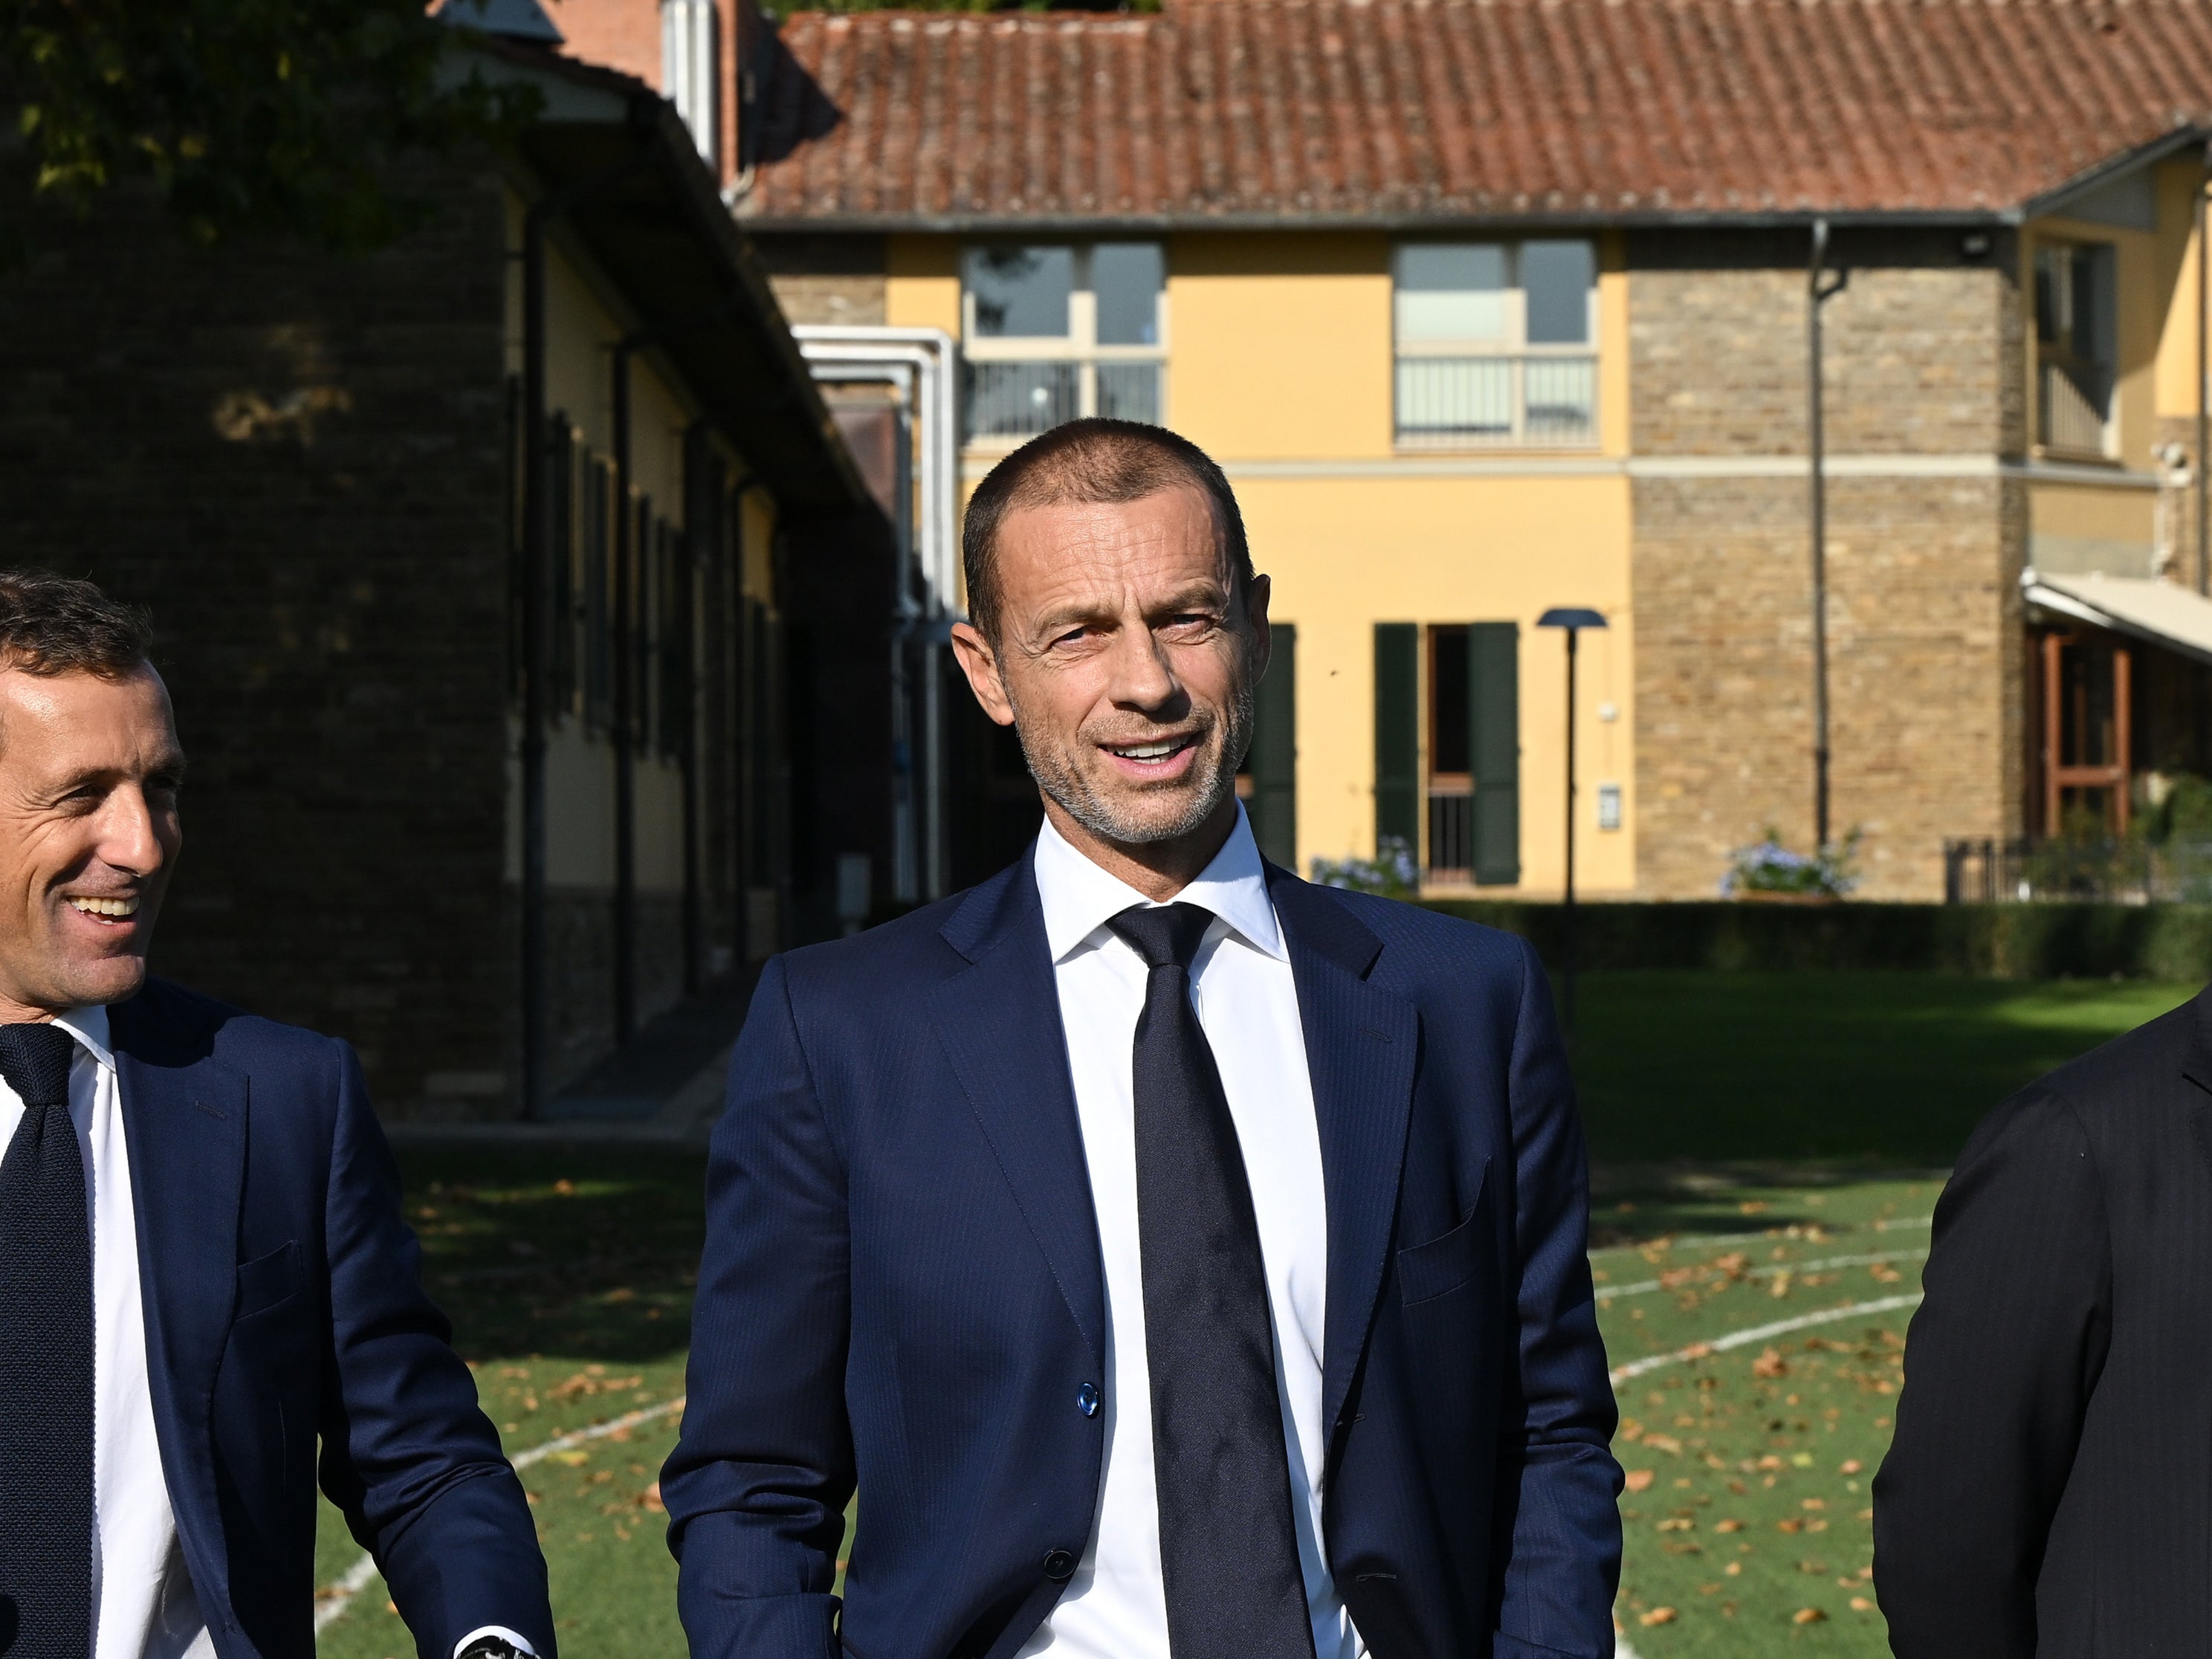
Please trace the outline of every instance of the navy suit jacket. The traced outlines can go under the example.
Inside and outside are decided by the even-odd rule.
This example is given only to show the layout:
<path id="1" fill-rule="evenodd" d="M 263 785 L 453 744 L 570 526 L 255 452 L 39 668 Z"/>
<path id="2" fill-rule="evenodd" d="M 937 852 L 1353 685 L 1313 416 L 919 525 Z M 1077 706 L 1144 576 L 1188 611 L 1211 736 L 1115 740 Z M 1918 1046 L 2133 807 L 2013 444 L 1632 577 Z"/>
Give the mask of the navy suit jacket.
<path id="1" fill-rule="evenodd" d="M 661 1480 L 694 1659 L 1003 1659 L 1024 1644 L 1061 1592 L 1047 1558 L 1085 1548 L 1101 1486 L 1103 1418 L 1079 1409 L 1079 1388 L 1105 1379 L 1103 1267 L 1054 979 L 1029 859 L 975 890 L 853 939 L 783 956 L 768 966 L 733 1059 L 729 1104 L 715 1131 L 684 1434 Z M 1376 1659 L 1609 1655 L 1620 1550 L 1613 1409 L 1586 1263 L 1586 1163 L 1570 1081 L 1540 965 L 1517 939 L 1413 907 L 1310 884 L 1271 866 L 1269 888 L 1289 945 L 1318 1116 L 1327 1199 L 1324 1543 L 1338 1588 Z M 842 1613 L 832 1592 L 844 1509 L 857 1484 L 860 1505 Z"/>
<path id="2" fill-rule="evenodd" d="M 200 1607 L 221 1659 L 312 1659 L 318 1436 L 322 1485 L 378 1565 L 425 1659 L 449 1659 L 459 1638 L 487 1624 L 514 1629 L 550 1659 L 554 1647 L 544 1567 L 523 1492 L 477 1402 L 472 1377 L 448 1345 L 449 1327 L 420 1288 L 418 1245 L 402 1219 L 398 1174 L 369 1104 L 356 1058 L 343 1042 L 241 1013 L 155 979 L 109 1014 L 136 1212 L 150 1385 L 163 1472 Z"/>

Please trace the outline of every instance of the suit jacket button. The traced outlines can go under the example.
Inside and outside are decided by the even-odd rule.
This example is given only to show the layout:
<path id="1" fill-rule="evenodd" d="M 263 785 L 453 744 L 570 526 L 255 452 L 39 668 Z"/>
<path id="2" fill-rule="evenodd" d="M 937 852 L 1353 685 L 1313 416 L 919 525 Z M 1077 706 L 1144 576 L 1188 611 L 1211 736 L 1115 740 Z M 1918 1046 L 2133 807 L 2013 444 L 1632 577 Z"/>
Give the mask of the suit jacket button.
<path id="1" fill-rule="evenodd" d="M 1085 1418 L 1095 1416 L 1098 1409 L 1100 1402 L 1099 1390 L 1091 1383 L 1087 1382 L 1082 1384 L 1078 1390 L 1077 1400 L 1079 1409 Z"/>
<path id="2" fill-rule="evenodd" d="M 1054 1549 L 1048 1553 L 1043 1561 L 1043 1571 L 1048 1578 L 1055 1582 L 1064 1582 L 1072 1577 L 1077 1564 L 1076 1556 L 1063 1549 Z"/>

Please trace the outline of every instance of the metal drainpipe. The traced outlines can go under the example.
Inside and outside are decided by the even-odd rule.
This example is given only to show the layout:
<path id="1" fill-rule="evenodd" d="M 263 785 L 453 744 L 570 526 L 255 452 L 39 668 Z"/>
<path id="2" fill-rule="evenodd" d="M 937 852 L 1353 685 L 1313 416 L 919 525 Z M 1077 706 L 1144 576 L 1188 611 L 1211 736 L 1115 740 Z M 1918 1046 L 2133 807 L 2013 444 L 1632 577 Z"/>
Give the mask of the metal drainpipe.
<path id="1" fill-rule="evenodd" d="M 702 526 L 710 518 L 704 509 L 706 466 L 692 465 L 704 449 L 708 425 L 697 419 L 687 431 L 683 453 L 685 459 L 682 623 L 684 703 L 679 774 L 682 821 L 682 946 L 684 956 L 683 988 L 686 998 L 697 998 L 702 988 L 703 922 L 700 838 L 698 820 L 700 754 L 699 599 L 701 562 L 697 551 Z"/>
<path id="2" fill-rule="evenodd" d="M 2208 473 L 2211 473 L 2212 411 L 2207 405 L 2208 380 L 2212 380 L 2212 356 L 2208 356 L 2206 315 L 2212 307 L 2212 276 L 2208 276 L 2206 239 L 2208 219 L 2206 191 L 2212 184 L 2212 149 L 2209 149 L 2196 193 L 2194 231 L 2197 246 L 2196 341 L 2197 411 L 2193 480 L 2195 499 L 2196 586 L 2200 594 L 2212 594 L 2212 515 L 2208 515 L 2208 504 L 2212 502 L 2212 489 L 2208 489 Z"/>
<path id="3" fill-rule="evenodd" d="M 648 164 L 645 155 L 633 154 L 599 173 L 534 202 L 526 212 L 523 232 L 525 495 L 523 628 L 524 688 L 520 763 L 522 805 L 520 953 L 521 1004 L 520 1101 L 525 1119 L 537 1117 L 545 1094 L 547 1037 L 550 1022 L 546 939 L 547 854 L 546 745 L 550 632 L 545 614 L 554 517 L 548 459 L 546 270 L 546 238 L 550 223 L 590 195 Z"/>
<path id="4" fill-rule="evenodd" d="M 627 1045 L 635 1029 L 635 925 L 636 885 L 635 741 L 636 660 L 635 653 L 636 568 L 636 515 L 633 501 L 631 358 L 641 337 L 633 336 L 617 343 L 612 360 L 616 533 L 614 583 L 611 726 L 615 753 L 615 876 L 613 984 L 617 1046 Z"/>
<path id="5" fill-rule="evenodd" d="M 1827 656 L 1823 401 L 1823 361 L 1821 313 L 1829 227 L 1826 218 L 1816 218 L 1813 224 L 1808 285 L 1808 449 L 1812 610 L 1811 615 L 1814 713 L 1814 817 L 1816 853 L 1830 841 L 1830 719 Z"/>

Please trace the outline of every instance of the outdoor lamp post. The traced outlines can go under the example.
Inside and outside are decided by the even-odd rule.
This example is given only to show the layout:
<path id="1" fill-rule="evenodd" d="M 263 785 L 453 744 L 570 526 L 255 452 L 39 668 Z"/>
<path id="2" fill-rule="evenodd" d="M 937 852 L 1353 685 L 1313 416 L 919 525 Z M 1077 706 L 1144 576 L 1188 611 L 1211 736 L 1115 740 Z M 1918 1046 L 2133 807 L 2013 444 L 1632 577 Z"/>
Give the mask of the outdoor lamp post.
<path id="1" fill-rule="evenodd" d="M 1564 629 L 1566 647 L 1566 703 L 1565 887 L 1565 943 L 1563 969 L 1563 1023 L 1569 1039 L 1574 1033 L 1577 945 L 1574 857 L 1577 786 L 1576 766 L 1576 662 L 1579 632 L 1584 629 L 1603 629 L 1608 625 L 1601 612 L 1588 608 L 1565 607 L 1549 609 L 1539 618 L 1538 627 Z"/>

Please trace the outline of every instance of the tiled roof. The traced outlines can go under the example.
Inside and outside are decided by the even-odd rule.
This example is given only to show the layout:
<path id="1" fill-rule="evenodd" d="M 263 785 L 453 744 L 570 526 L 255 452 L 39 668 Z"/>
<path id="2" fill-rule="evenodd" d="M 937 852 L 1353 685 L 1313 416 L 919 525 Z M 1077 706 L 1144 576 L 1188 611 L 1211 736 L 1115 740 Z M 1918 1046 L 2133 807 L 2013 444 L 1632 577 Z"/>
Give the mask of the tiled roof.
<path id="1" fill-rule="evenodd" d="M 783 22 L 764 95 L 758 177 L 740 212 L 767 223 L 911 225 L 1034 222 L 1263 222 L 1570 216 L 1590 219 L 1838 213 L 1978 213 L 2011 210 L 2126 155 L 2212 124 L 2212 0 L 1173 0 L 1160 15 L 795 13 Z"/>

